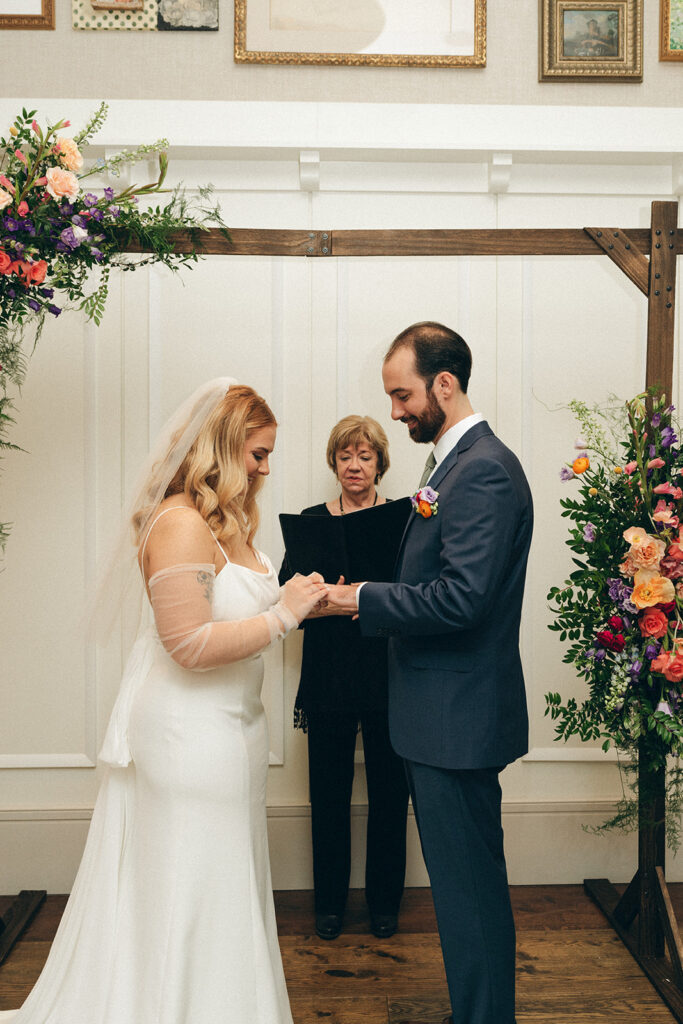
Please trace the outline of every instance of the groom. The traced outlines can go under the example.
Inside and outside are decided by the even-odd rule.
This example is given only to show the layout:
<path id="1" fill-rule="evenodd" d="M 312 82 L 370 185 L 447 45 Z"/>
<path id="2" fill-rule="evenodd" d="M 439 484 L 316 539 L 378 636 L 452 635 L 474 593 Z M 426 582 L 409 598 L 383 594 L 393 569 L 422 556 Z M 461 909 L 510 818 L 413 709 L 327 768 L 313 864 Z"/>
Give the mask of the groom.
<path id="1" fill-rule="evenodd" d="M 412 325 L 397 336 L 386 355 L 382 372 L 393 419 L 405 422 L 413 442 L 434 444 L 421 482 L 422 498 L 407 524 L 395 569 L 395 582 L 332 587 L 328 601 L 342 612 L 358 612 L 363 635 L 389 637 L 389 717 L 392 743 L 405 762 L 422 848 L 432 888 L 452 1008 L 443 1024 L 514 1024 L 515 936 L 504 857 L 499 772 L 527 750 L 527 711 L 518 640 L 526 566 L 532 531 L 532 501 L 525 475 L 515 455 L 499 441 L 481 415 L 474 413 L 467 394 L 472 353 L 459 334 L 436 322 Z"/>

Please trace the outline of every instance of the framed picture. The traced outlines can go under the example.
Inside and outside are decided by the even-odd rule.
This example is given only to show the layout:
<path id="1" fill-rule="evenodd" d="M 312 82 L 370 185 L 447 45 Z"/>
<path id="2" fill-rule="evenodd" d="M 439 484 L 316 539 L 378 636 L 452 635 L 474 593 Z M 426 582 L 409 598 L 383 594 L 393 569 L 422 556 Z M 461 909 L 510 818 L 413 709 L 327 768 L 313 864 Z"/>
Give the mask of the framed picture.
<path id="1" fill-rule="evenodd" d="M 539 67 L 539 81 L 563 80 L 582 81 L 608 80 L 613 81 L 642 81 L 643 0 L 540 0 Z"/>
<path id="2" fill-rule="evenodd" d="M 486 63 L 486 0 L 393 0 L 235 0 L 235 61 L 244 63 L 448 67 L 484 67 Z"/>
<path id="3" fill-rule="evenodd" d="M 55 30 L 55 0 L 0 0 L 0 30 L 9 29 L 42 29 Z"/>
<path id="4" fill-rule="evenodd" d="M 129 10 L 142 11 L 144 8 L 144 0 L 90 0 L 91 5 L 94 10 L 106 10 L 110 11 L 121 10 Z"/>
<path id="5" fill-rule="evenodd" d="M 683 61 L 683 0 L 660 0 L 660 50 L 659 57 L 660 61 Z"/>

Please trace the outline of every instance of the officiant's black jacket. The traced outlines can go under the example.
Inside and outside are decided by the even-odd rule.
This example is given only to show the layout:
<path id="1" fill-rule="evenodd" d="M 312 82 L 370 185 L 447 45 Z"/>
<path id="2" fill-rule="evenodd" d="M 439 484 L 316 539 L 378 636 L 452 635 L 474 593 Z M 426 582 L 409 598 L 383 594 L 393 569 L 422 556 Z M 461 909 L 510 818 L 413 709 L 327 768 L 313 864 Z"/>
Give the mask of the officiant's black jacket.
<path id="1" fill-rule="evenodd" d="M 519 651 L 519 633 L 525 575 L 533 524 L 532 498 L 519 459 L 495 436 L 485 421 L 471 427 L 433 473 L 428 485 L 438 492 L 438 512 L 430 518 L 411 514 L 400 548 L 394 583 L 366 583 L 359 594 L 360 625 L 364 636 L 389 637 L 389 720 L 392 745 L 402 757 L 428 765 L 454 769 L 502 767 L 528 750 L 528 722 L 523 674 Z"/>

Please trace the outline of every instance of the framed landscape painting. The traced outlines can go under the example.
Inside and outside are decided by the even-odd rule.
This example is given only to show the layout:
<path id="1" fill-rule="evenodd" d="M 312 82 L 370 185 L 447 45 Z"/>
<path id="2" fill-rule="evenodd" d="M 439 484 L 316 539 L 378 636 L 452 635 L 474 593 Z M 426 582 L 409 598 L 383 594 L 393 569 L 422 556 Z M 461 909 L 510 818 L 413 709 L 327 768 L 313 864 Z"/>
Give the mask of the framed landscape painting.
<path id="1" fill-rule="evenodd" d="M 55 0 L 0 0 L 0 29 L 44 29 L 53 30 L 55 26 Z"/>
<path id="2" fill-rule="evenodd" d="M 664 61 L 683 61 L 683 0 L 660 0 L 660 49 L 659 60 Z"/>
<path id="3" fill-rule="evenodd" d="M 235 0 L 235 61 L 252 63 L 446 67 L 483 67 L 486 63 L 486 0 L 393 0 Z"/>
<path id="4" fill-rule="evenodd" d="M 540 0 L 539 67 L 539 80 L 546 81 L 642 80 L 643 0 L 544 0 Z"/>

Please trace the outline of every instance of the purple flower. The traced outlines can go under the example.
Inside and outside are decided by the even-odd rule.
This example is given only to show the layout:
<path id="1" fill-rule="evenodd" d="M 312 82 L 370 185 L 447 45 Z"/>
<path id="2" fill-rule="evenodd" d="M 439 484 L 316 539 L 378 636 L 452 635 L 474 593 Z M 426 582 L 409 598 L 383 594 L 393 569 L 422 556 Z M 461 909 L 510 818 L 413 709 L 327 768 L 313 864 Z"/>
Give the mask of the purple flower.
<path id="1" fill-rule="evenodd" d="M 661 445 L 663 449 L 669 448 L 678 441 L 678 440 L 674 431 L 669 425 L 663 428 L 661 435 Z"/>
<path id="2" fill-rule="evenodd" d="M 584 526 L 583 533 L 583 539 L 588 543 L 593 543 L 595 539 L 596 533 L 596 529 L 595 525 L 589 522 Z"/>
<path id="3" fill-rule="evenodd" d="M 19 227 L 19 222 L 13 218 L 10 217 L 6 217 L 4 223 L 7 230 L 11 232 L 16 232 Z"/>
<path id="4" fill-rule="evenodd" d="M 567 466 L 563 466 L 560 471 L 559 475 L 561 481 L 565 482 L 574 478 L 575 474 L 571 468 Z"/>
<path id="5" fill-rule="evenodd" d="M 86 222 L 82 216 L 76 213 L 71 219 L 72 224 L 82 228 L 86 228 Z"/>
<path id="6" fill-rule="evenodd" d="M 114 198 L 115 193 L 113 187 L 105 187 L 104 192 L 104 196 L 107 201 L 111 202 Z"/>
<path id="7" fill-rule="evenodd" d="M 104 255 L 101 250 L 100 250 L 95 247 L 91 247 L 91 253 L 95 260 L 99 262 L 104 258 Z"/>
<path id="8" fill-rule="evenodd" d="M 656 457 L 656 446 L 652 443 L 649 447 L 649 455 L 651 459 L 652 459 Z"/>
<path id="9" fill-rule="evenodd" d="M 637 614 L 637 610 L 631 601 L 632 588 L 627 585 L 622 579 L 616 578 L 607 579 L 609 598 L 614 602 L 621 611 L 634 615 Z"/>
<path id="10" fill-rule="evenodd" d="M 20 242 L 16 242 L 12 244 L 17 257 L 21 258 L 24 254 L 25 248 L 24 244 Z"/>
<path id="11" fill-rule="evenodd" d="M 642 662 L 636 659 L 629 667 L 628 671 L 631 678 L 634 683 L 639 677 L 640 673 L 642 669 Z"/>
<path id="12" fill-rule="evenodd" d="M 46 298 L 52 298 L 54 294 L 54 289 L 47 287 L 39 289 L 39 294 Z"/>
<path id="13" fill-rule="evenodd" d="M 60 239 L 69 249 L 73 250 L 79 247 L 83 241 L 87 238 L 87 230 L 77 225 L 65 228 L 60 234 Z"/>
<path id="14" fill-rule="evenodd" d="M 108 207 L 108 212 L 115 218 L 119 217 L 120 212 L 120 208 L 116 206 L 112 206 Z"/>
<path id="15" fill-rule="evenodd" d="M 421 489 L 421 498 L 431 504 L 435 503 L 438 499 L 438 492 L 434 491 L 431 487 L 426 486 Z"/>
<path id="16" fill-rule="evenodd" d="M 652 427 L 657 428 L 660 426 L 661 420 L 661 413 L 655 413 L 651 419 L 651 423 Z"/>
<path id="17" fill-rule="evenodd" d="M 594 658 L 595 661 L 600 662 L 605 659 L 606 653 L 604 648 L 600 648 L 596 650 L 595 649 Z"/>
<path id="18" fill-rule="evenodd" d="M 12 288 L 8 288 L 7 293 L 8 297 L 12 299 L 16 298 L 16 291 Z"/>
<path id="19" fill-rule="evenodd" d="M 91 211 L 91 220 L 98 221 L 98 222 L 102 221 L 103 217 L 103 211 L 97 208 Z"/>
<path id="20" fill-rule="evenodd" d="M 62 311 L 60 307 L 51 304 L 47 306 L 48 311 L 56 317 L 60 315 L 61 311 Z"/>
<path id="21" fill-rule="evenodd" d="M 28 305 L 34 312 L 38 312 L 41 308 L 41 304 L 36 300 L 31 297 L 28 301 Z"/>
<path id="22" fill-rule="evenodd" d="M 661 645 L 655 641 L 651 641 L 647 646 L 645 650 L 645 657 L 650 660 L 654 660 L 658 656 L 660 652 Z"/>
<path id="23" fill-rule="evenodd" d="M 86 193 L 83 199 L 84 204 L 88 207 L 94 206 L 98 201 L 98 197 L 91 193 Z"/>

